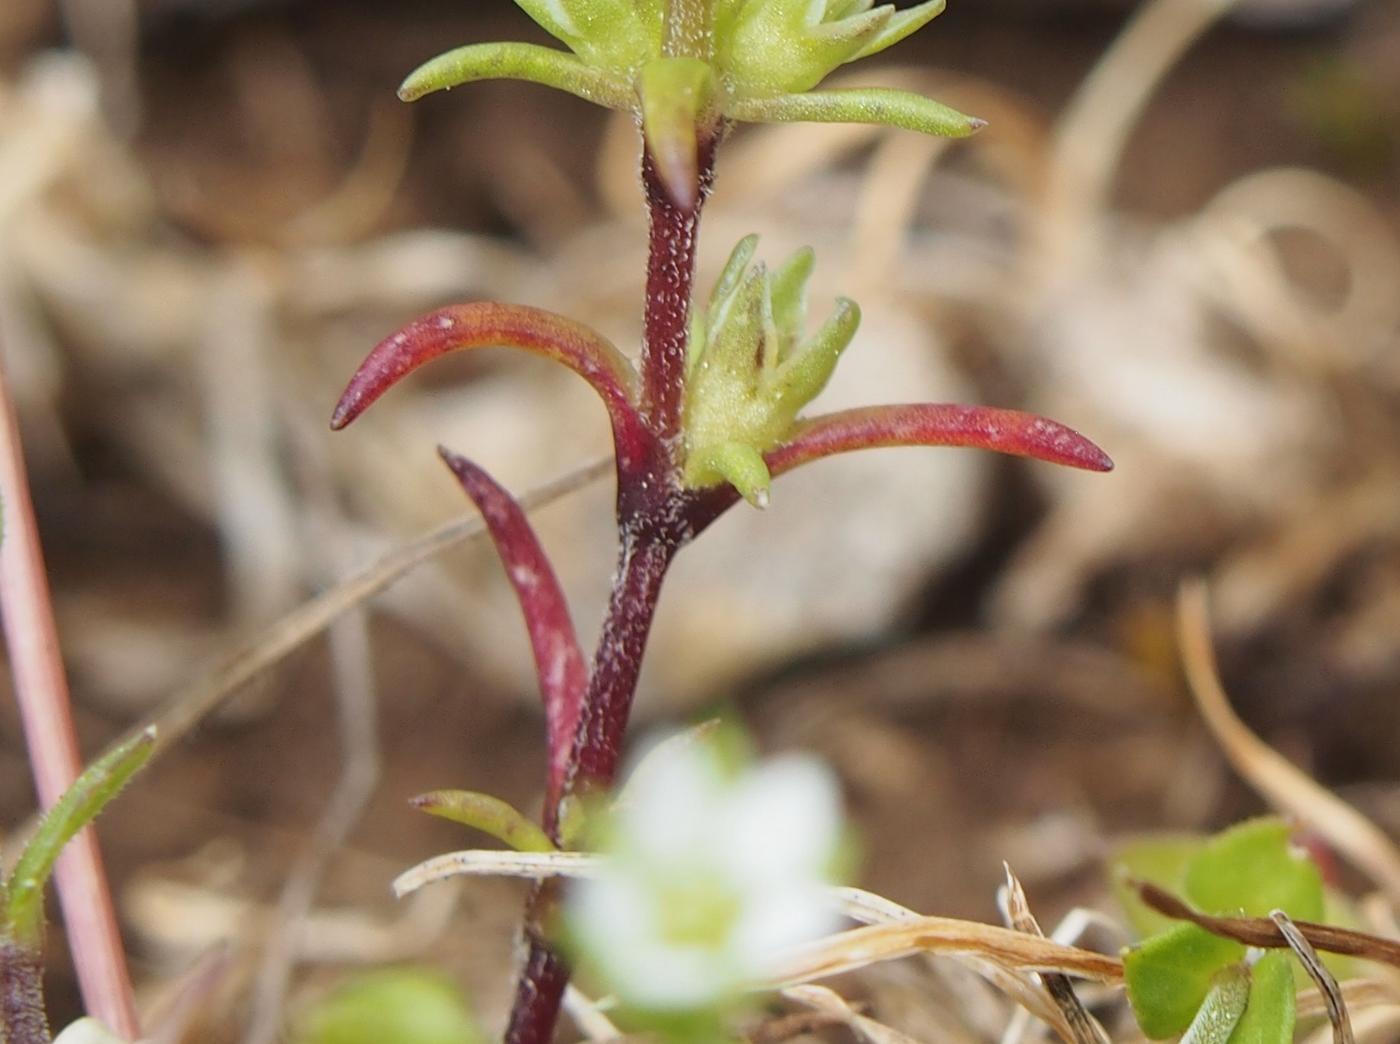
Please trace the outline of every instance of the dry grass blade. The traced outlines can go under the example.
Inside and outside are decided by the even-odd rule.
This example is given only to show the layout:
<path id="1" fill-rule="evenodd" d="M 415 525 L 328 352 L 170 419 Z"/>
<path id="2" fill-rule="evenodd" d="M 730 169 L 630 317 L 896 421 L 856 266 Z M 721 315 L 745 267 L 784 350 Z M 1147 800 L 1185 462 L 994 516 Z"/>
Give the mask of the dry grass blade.
<path id="1" fill-rule="evenodd" d="M 1031 978 L 991 961 L 968 957 L 963 961 L 970 969 L 1034 1016 L 1053 1028 L 1062 1039 L 1070 1039 L 1072 1033 L 1062 1013 Z M 841 886 L 831 889 L 832 898 L 844 915 L 865 924 L 909 923 L 920 920 L 922 915 L 880 895 L 857 888 Z"/>
<path id="2" fill-rule="evenodd" d="M 571 983 L 566 988 L 563 1000 L 564 1009 L 585 1039 L 596 1044 L 608 1041 L 616 1041 L 623 1036 L 621 1032 L 603 1011 L 599 1003 L 585 994 Z"/>
<path id="3" fill-rule="evenodd" d="M 856 1011 L 847 1001 L 834 991 L 826 987 L 808 984 L 790 987 L 782 991 L 783 996 L 814 1011 L 828 1016 L 849 1028 L 856 1037 L 871 1044 L 917 1044 L 911 1037 Z"/>
<path id="4" fill-rule="evenodd" d="M 417 566 L 456 545 L 486 533 L 480 517 L 474 513 L 446 523 L 410 543 L 391 550 L 335 586 L 310 599 L 230 654 L 220 666 L 174 695 L 161 709 L 120 738 L 109 750 L 152 724 L 159 729 L 156 754 L 181 739 L 187 732 L 229 696 L 320 633 L 342 615 L 382 591 Z M 611 468 L 611 458 L 596 460 L 522 496 L 520 504 L 528 510 L 542 507 L 603 477 Z"/>
<path id="5" fill-rule="evenodd" d="M 1354 1021 L 1356 1039 L 1361 1042 L 1375 1042 L 1375 1044 L 1392 1044 L 1397 1039 L 1397 1030 L 1400 1030 L 1400 1005 L 1392 1003 L 1357 1012 Z M 1314 1033 L 1302 1038 L 1303 1044 L 1327 1044 L 1332 1038 L 1332 1029 L 1329 1025 L 1320 1027 Z"/>
<path id="6" fill-rule="evenodd" d="M 1350 1012 L 1357 1013 L 1378 1009 L 1400 1009 L 1400 993 L 1387 984 L 1371 979 L 1356 979 L 1340 983 L 1339 988 L 1344 1002 Z M 1314 987 L 1299 992 L 1297 996 L 1298 1017 L 1302 1019 L 1323 1016 L 1327 1013 L 1327 1002 L 1320 990 Z"/>
<path id="7" fill-rule="evenodd" d="M 1000 927 L 942 917 L 922 917 L 914 920 L 865 927 L 833 935 L 800 951 L 774 980 L 775 985 L 791 985 L 824 978 L 918 953 L 977 958 L 1014 971 L 1059 972 L 1100 982 L 1121 983 L 1123 971 L 1121 962 L 1116 958 L 1030 936 Z"/>
<path id="8" fill-rule="evenodd" d="M 397 877 L 392 886 L 395 896 L 401 898 L 431 883 L 459 876 L 489 876 L 512 877 L 540 880 L 555 877 L 583 877 L 595 874 L 600 864 L 600 858 L 588 853 L 568 852 L 539 853 L 487 850 L 468 850 L 439 855 L 420 863 Z"/>
<path id="9" fill-rule="evenodd" d="M 1273 910 L 1268 917 L 1277 927 L 1321 993 L 1326 1005 L 1328 1017 L 1332 1025 L 1334 1044 L 1356 1044 L 1348 1010 L 1336 979 L 1322 963 L 1315 950 L 1284 910 Z"/>
<path id="10" fill-rule="evenodd" d="M 1301 820 L 1384 889 L 1393 902 L 1400 903 L 1400 851 L 1370 820 L 1300 771 L 1255 735 L 1235 714 L 1220 681 L 1210 637 L 1206 588 L 1201 581 L 1182 584 L 1178 600 L 1178 631 L 1185 674 L 1200 711 L 1217 742 L 1236 771 L 1278 809 Z"/>
<path id="11" fill-rule="evenodd" d="M 1078 998 L 1068 977 L 1060 973 L 1042 973 L 1041 978 L 1042 985 L 1064 1017 L 1065 1025 L 1069 1031 L 1066 1044 L 1110 1044 L 1108 1034 L 1088 1012 Z M 1004 895 L 1007 919 L 1011 927 L 1028 935 L 1043 938 L 1044 934 L 1031 910 L 1022 885 L 1008 864 L 1004 863 L 1006 882 Z"/>
<path id="12" fill-rule="evenodd" d="M 1267 918 L 1232 918 L 1211 916 L 1200 912 L 1166 890 L 1147 882 L 1133 881 L 1132 885 L 1144 903 L 1164 916 L 1192 922 L 1212 933 L 1253 946 L 1268 948 L 1287 948 L 1290 943 L 1277 924 Z M 1400 942 L 1361 932 L 1313 922 L 1295 921 L 1291 924 L 1312 947 L 1329 952 L 1371 960 L 1400 967 Z"/>

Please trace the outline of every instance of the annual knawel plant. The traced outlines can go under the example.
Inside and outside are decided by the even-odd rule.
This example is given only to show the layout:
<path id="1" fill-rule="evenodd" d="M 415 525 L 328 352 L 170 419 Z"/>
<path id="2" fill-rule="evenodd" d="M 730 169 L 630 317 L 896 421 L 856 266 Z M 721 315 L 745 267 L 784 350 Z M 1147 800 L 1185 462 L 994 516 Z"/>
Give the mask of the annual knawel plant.
<path id="1" fill-rule="evenodd" d="M 357 370 L 334 413 L 332 427 L 343 428 L 403 376 L 446 352 L 496 346 L 525 350 L 564 364 L 592 386 L 609 414 L 615 450 L 618 563 L 601 633 L 591 659 L 583 655 L 558 578 L 519 504 L 479 464 L 443 449 L 441 454 L 486 522 L 523 611 L 544 706 L 549 760 L 542 825 L 529 829 L 522 816 L 487 795 L 427 796 L 424 807 L 536 847 L 577 845 L 585 798 L 612 786 L 662 580 L 676 554 L 740 498 L 762 508 L 774 477 L 827 456 L 874 446 L 975 446 L 1101 472 L 1112 467 L 1102 450 L 1062 424 L 1013 410 L 927 403 L 879 405 L 808 417 L 803 411 L 829 381 L 841 353 L 852 343 L 861 317 L 856 303 L 840 298 L 813 330 L 808 321 L 807 289 L 815 258 L 807 249 L 770 269 L 758 256 L 756 235 L 738 243 L 717 284 L 706 294 L 694 286 L 700 216 L 715 177 L 717 151 L 736 122 L 855 121 L 959 138 L 977 131 L 982 122 L 917 94 L 882 88 L 822 89 L 821 82 L 838 67 L 889 48 L 940 14 L 944 0 L 932 0 L 904 9 L 854 0 L 515 0 L 564 50 L 523 43 L 473 43 L 429 61 L 406 79 L 399 93 L 406 101 L 483 78 L 511 78 L 539 83 L 635 116 L 641 131 L 641 178 L 650 220 L 642 344 L 636 360 L 585 325 L 534 306 L 479 301 L 440 309 L 381 341 Z M 513 1044 L 541 1044 L 551 1038 L 569 970 L 550 933 L 558 902 L 557 885 L 537 886 L 525 914 L 529 948 L 506 1035 Z"/>

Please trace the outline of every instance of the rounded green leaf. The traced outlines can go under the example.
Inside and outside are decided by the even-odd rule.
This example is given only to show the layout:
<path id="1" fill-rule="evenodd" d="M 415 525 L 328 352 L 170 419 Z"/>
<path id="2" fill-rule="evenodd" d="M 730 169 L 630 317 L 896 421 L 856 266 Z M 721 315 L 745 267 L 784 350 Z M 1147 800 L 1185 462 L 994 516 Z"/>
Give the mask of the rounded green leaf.
<path id="1" fill-rule="evenodd" d="M 1184 884 L 1185 898 L 1196 907 L 1211 915 L 1265 917 L 1273 909 L 1282 909 L 1295 919 L 1317 921 L 1323 918 L 1324 899 L 1320 871 L 1305 852 L 1291 845 L 1289 825 L 1281 819 L 1271 817 L 1245 821 L 1211 838 L 1187 868 Z"/>
<path id="2" fill-rule="evenodd" d="M 426 969 L 402 968 L 374 971 L 347 981 L 301 1017 L 294 1041 L 298 1044 L 483 1044 L 486 1039 L 460 992 L 440 974 Z"/>
<path id="3" fill-rule="evenodd" d="M 1205 837 L 1189 834 L 1164 834 L 1131 838 L 1116 847 L 1109 860 L 1110 878 L 1115 897 L 1124 911 L 1129 923 L 1140 939 L 1181 923 L 1147 907 L 1132 885 L 1131 881 L 1145 881 L 1178 895 L 1183 891 L 1187 867 L 1204 846 Z"/>
<path id="4" fill-rule="evenodd" d="M 1293 958 L 1289 952 L 1275 951 L 1264 956 L 1254 964 L 1247 1008 L 1229 1039 L 1229 1044 L 1289 1044 L 1293 1039 L 1296 1020 L 1296 988 L 1292 968 Z"/>
<path id="5" fill-rule="evenodd" d="M 1188 1028 L 1215 982 L 1216 975 L 1222 968 L 1243 958 L 1245 950 L 1242 944 L 1216 936 L 1193 924 L 1183 923 L 1148 939 L 1124 955 L 1125 981 L 1130 1002 L 1141 1029 L 1149 1039 L 1164 1039 L 1183 1032 Z"/>

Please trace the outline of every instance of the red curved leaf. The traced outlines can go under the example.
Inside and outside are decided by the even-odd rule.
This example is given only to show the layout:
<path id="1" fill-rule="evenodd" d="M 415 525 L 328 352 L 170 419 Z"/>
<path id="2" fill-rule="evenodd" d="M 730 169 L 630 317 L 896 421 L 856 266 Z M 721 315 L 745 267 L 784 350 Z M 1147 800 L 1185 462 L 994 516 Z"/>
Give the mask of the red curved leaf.
<path id="1" fill-rule="evenodd" d="M 440 447 L 438 451 L 481 513 L 494 542 L 521 607 L 531 644 L 546 718 L 549 770 L 547 808 L 552 808 L 560 796 L 587 680 L 587 669 L 558 579 L 523 510 L 510 494 L 474 463 Z"/>
<path id="2" fill-rule="evenodd" d="M 443 308 L 418 319 L 379 343 L 356 371 L 332 414 L 331 427 L 337 431 L 350 423 L 399 380 L 429 361 L 450 352 L 493 346 L 517 348 L 560 362 L 588 381 L 603 400 L 611 419 L 620 463 L 640 458 L 649 441 L 635 406 L 638 380 L 631 364 L 614 345 L 588 327 L 540 308 L 491 302 L 476 302 Z"/>
<path id="3" fill-rule="evenodd" d="M 774 476 L 820 458 L 853 450 L 895 446 L 948 446 L 981 448 L 1094 471 L 1110 471 L 1114 463 L 1097 445 L 1066 426 L 1033 414 L 989 407 L 941 404 L 914 404 L 858 408 L 809 419 L 799 424 L 791 437 L 764 457 Z"/>

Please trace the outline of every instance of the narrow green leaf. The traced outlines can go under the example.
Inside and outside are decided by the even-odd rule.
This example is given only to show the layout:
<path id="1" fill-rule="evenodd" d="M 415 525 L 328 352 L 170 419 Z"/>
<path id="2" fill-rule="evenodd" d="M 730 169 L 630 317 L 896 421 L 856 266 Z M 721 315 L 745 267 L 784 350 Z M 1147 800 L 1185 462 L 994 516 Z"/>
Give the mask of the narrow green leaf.
<path id="1" fill-rule="evenodd" d="M 826 15 L 826 21 L 837 20 L 868 11 L 873 5 L 874 0 L 828 0 Z"/>
<path id="2" fill-rule="evenodd" d="M 1267 954 L 1254 964 L 1247 1008 L 1229 1040 L 1229 1044 L 1289 1044 L 1293 1039 L 1296 1020 L 1296 990 L 1293 969 L 1294 959 L 1290 952 L 1277 951 Z"/>
<path id="3" fill-rule="evenodd" d="M 1218 972 L 1205 998 L 1181 1040 L 1181 1044 L 1226 1044 L 1244 1014 L 1251 995 L 1251 978 L 1249 970 L 1242 963 L 1224 967 Z"/>
<path id="4" fill-rule="evenodd" d="M 775 323 L 790 343 L 786 347 L 790 348 L 798 342 L 805 330 L 807 305 L 807 286 L 815 264 L 815 253 L 810 247 L 804 247 L 796 252 L 774 272 L 771 282 L 772 305 Z"/>
<path id="5" fill-rule="evenodd" d="M 582 37 L 579 28 L 570 17 L 566 7 L 557 0 L 515 0 L 516 5 L 545 31 L 573 50 L 577 49 Z"/>
<path id="6" fill-rule="evenodd" d="M 732 381 L 737 389 L 751 391 L 755 382 L 755 352 L 761 345 L 767 277 L 766 265 L 761 261 L 752 265 L 733 292 L 718 304 L 697 378 L 707 384 L 717 379 Z"/>
<path id="7" fill-rule="evenodd" d="M 1163 1039 L 1184 1032 L 1192 1021 L 1211 988 L 1216 974 L 1225 965 L 1241 960 L 1245 951 L 1242 944 L 1215 936 L 1192 924 L 1180 924 L 1148 939 L 1124 954 L 1125 981 L 1130 1002 L 1141 1029 L 1149 1039 Z"/>
<path id="8" fill-rule="evenodd" d="M 711 309 L 728 299 L 738 286 L 745 271 L 754 256 L 759 239 L 758 234 L 750 234 L 741 239 L 733 249 L 712 291 L 710 302 Z M 712 322 L 719 317 L 712 317 Z"/>
<path id="9" fill-rule="evenodd" d="M 693 209 L 698 199 L 699 189 L 697 149 L 701 128 L 715 122 L 712 108 L 715 92 L 714 70 L 706 63 L 696 58 L 677 57 L 654 59 L 643 66 L 639 79 L 644 135 L 658 175 L 672 200 L 684 210 Z"/>
<path id="10" fill-rule="evenodd" d="M 895 13 L 878 33 L 863 46 L 848 62 L 863 59 L 878 53 L 898 43 L 930 22 L 945 10 L 946 0 L 926 0 L 928 1 Z"/>
<path id="11" fill-rule="evenodd" d="M 1211 838 L 1187 868 L 1184 883 L 1184 898 L 1201 910 L 1212 915 L 1264 917 L 1273 909 L 1284 909 L 1293 919 L 1319 921 L 1324 915 L 1324 899 L 1320 872 L 1307 854 L 1291 845 L 1289 825 L 1280 818 L 1268 817 L 1243 822 Z"/>
<path id="12" fill-rule="evenodd" d="M 304 1015 L 292 1040 L 297 1044 L 485 1044 L 487 1038 L 458 989 L 440 973 L 426 969 L 400 968 L 374 971 L 348 980 Z"/>
<path id="13" fill-rule="evenodd" d="M 782 95 L 765 98 L 733 98 L 726 107 L 725 114 L 737 120 L 748 122 L 809 122 L 866 123 L 906 129 L 937 136 L 967 137 L 985 125 L 985 121 L 961 113 L 941 103 L 909 92 L 887 88 L 850 88 Z"/>
<path id="14" fill-rule="evenodd" d="M 1129 881 L 1136 880 L 1150 882 L 1176 895 L 1182 894 L 1188 864 L 1205 846 L 1204 836 L 1184 834 L 1177 835 L 1163 834 L 1129 839 L 1116 847 L 1109 860 L 1110 879 L 1114 894 L 1138 938 L 1144 938 L 1181 923 L 1147 907 Z"/>
<path id="15" fill-rule="evenodd" d="M 753 447 L 737 442 L 727 442 L 720 445 L 706 448 L 698 455 L 699 474 L 713 473 L 731 484 L 749 504 L 761 509 L 768 506 L 771 477 L 761 454 Z"/>
<path id="16" fill-rule="evenodd" d="M 407 77 L 397 92 L 403 101 L 414 101 L 428 94 L 467 83 L 489 79 L 518 79 L 558 89 L 605 107 L 623 110 L 633 109 L 631 90 L 626 83 L 588 65 L 573 55 L 538 45 L 506 42 L 468 45 L 445 53 L 426 62 Z"/>
<path id="17" fill-rule="evenodd" d="M 442 790 L 428 793 L 411 799 L 410 804 L 421 811 L 477 829 L 499 840 L 516 851 L 541 853 L 555 851 L 555 847 L 546 834 L 511 805 L 493 796 L 477 792 L 457 790 Z"/>
<path id="18" fill-rule="evenodd" d="M 790 402 L 793 414 L 817 395 L 829 380 L 842 353 L 852 340 L 859 326 L 861 315 L 859 307 L 853 300 L 842 297 L 837 299 L 835 312 L 811 338 L 778 368 L 771 387 L 765 391 L 771 399 Z"/>
<path id="19" fill-rule="evenodd" d="M 89 766 L 44 817 L 34 835 L 22 853 L 10 877 L 4 923 L 20 944 L 37 946 L 42 936 L 43 912 L 43 890 L 63 847 L 117 795 L 135 772 L 143 766 L 152 753 L 156 734 L 153 726 L 135 736 Z"/>
<path id="20" fill-rule="evenodd" d="M 768 0 L 743 6 L 725 33 L 716 37 L 716 60 L 737 96 L 769 98 L 809 90 L 859 50 L 887 24 L 893 12 L 892 6 L 861 12 L 839 22 L 814 23 L 812 0 Z"/>

